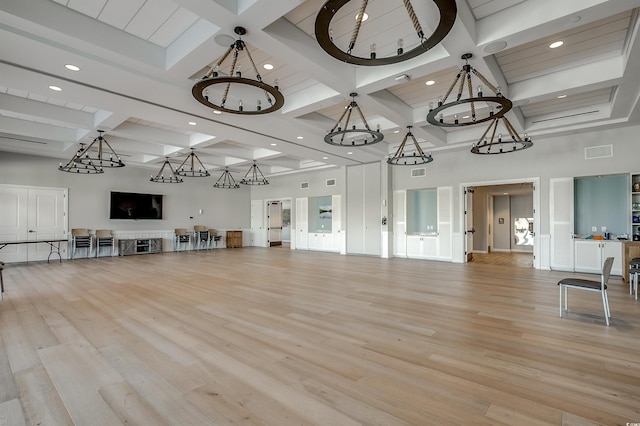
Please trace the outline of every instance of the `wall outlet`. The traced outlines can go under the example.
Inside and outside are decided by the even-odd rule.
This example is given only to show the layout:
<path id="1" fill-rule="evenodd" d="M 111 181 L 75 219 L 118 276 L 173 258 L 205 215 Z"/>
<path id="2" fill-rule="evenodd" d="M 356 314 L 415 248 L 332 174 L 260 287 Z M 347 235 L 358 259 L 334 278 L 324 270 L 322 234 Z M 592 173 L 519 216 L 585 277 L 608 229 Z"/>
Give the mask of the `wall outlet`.
<path id="1" fill-rule="evenodd" d="M 593 226 L 591 230 L 593 231 L 591 232 L 597 232 L 597 227 L 595 226 Z"/>
<path id="2" fill-rule="evenodd" d="M 602 226 L 601 228 L 601 232 L 606 232 L 607 228 L 606 226 Z"/>

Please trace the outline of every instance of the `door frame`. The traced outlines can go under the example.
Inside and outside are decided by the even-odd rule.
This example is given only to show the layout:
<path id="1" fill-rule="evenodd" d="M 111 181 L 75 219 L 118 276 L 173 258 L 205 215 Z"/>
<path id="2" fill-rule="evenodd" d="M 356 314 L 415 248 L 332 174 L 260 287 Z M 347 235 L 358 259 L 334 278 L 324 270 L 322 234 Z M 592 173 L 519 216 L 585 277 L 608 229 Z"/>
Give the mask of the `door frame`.
<path id="1" fill-rule="evenodd" d="M 459 200 L 465 200 L 465 192 L 467 188 L 474 188 L 482 186 L 486 186 L 503 185 L 525 183 L 531 183 L 533 190 L 533 206 L 534 230 L 533 269 L 540 269 L 541 260 L 540 249 L 540 177 L 529 177 L 528 178 L 495 180 L 489 181 L 480 181 L 464 183 L 459 184 Z M 459 220 L 461 225 L 460 229 L 466 226 L 465 217 L 465 207 L 463 204 L 459 210 Z M 463 237 L 464 243 L 461 248 L 462 250 L 461 257 L 464 263 L 467 261 L 465 256 L 466 246 L 466 237 L 464 232 L 461 232 Z"/>
<path id="2" fill-rule="evenodd" d="M 293 210 L 293 201 L 292 197 L 277 197 L 275 198 L 269 198 L 263 199 L 264 211 L 264 216 L 263 218 L 265 226 L 263 228 L 264 235 L 265 247 L 270 248 L 269 233 L 269 212 L 268 208 L 270 202 L 278 202 L 289 201 L 290 205 L 290 209 Z M 290 244 L 291 249 L 293 249 L 293 233 L 291 231 Z M 291 230 L 293 231 L 293 224 L 291 224 Z"/>

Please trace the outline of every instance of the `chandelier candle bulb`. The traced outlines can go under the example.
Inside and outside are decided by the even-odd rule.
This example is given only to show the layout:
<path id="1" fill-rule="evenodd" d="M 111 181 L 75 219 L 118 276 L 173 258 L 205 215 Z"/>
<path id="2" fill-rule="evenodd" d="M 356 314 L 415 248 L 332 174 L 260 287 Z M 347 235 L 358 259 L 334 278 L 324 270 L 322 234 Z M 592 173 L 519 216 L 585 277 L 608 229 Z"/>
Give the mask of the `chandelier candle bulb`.
<path id="1" fill-rule="evenodd" d="M 372 43 L 370 46 L 370 58 L 372 59 L 376 59 L 376 43 Z"/>
<path id="2" fill-rule="evenodd" d="M 403 53 L 403 46 L 404 42 L 402 38 L 399 38 L 397 44 L 398 48 L 397 49 L 397 55 L 402 55 Z"/>
<path id="3" fill-rule="evenodd" d="M 260 111 L 261 109 L 261 100 L 257 100 L 257 110 Z"/>

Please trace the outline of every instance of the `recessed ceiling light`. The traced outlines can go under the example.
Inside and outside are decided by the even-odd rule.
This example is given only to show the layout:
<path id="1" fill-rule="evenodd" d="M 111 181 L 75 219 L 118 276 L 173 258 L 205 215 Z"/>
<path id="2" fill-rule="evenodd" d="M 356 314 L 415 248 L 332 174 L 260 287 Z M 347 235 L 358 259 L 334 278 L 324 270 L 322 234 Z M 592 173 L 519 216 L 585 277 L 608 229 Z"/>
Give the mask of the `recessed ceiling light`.
<path id="1" fill-rule="evenodd" d="M 396 130 L 392 133 L 396 134 L 400 132 L 400 130 Z"/>
<path id="2" fill-rule="evenodd" d="M 270 146 L 277 146 L 277 144 L 275 143 L 271 143 Z"/>
<path id="3" fill-rule="evenodd" d="M 222 114 L 222 111 L 214 109 L 213 112 L 213 113 L 218 115 Z"/>
<path id="4" fill-rule="evenodd" d="M 77 66 L 72 64 L 67 64 L 66 63 L 65 68 L 72 71 L 80 71 L 80 67 Z"/>
<path id="5" fill-rule="evenodd" d="M 467 119 L 471 117 L 468 115 L 462 117 L 463 119 Z"/>
<path id="6" fill-rule="evenodd" d="M 50 84 L 49 89 L 56 91 L 62 91 L 62 88 L 61 88 L 57 86 L 51 85 Z"/>
<path id="7" fill-rule="evenodd" d="M 361 21 L 363 22 L 367 20 L 368 19 L 368 15 L 367 13 L 363 13 Z M 360 19 L 360 13 L 359 13 L 355 15 L 354 19 L 357 21 L 361 20 Z"/>
<path id="8" fill-rule="evenodd" d="M 265 63 L 263 66 L 264 69 L 268 70 L 272 70 L 274 67 L 273 65 L 269 63 Z"/>
<path id="9" fill-rule="evenodd" d="M 436 84 L 435 83 L 435 81 L 433 80 L 429 80 L 424 83 L 428 86 Z"/>
<path id="10" fill-rule="evenodd" d="M 188 125 L 194 126 L 198 123 L 191 121 L 187 123 L 190 124 Z"/>
<path id="11" fill-rule="evenodd" d="M 321 158 L 324 160 L 327 160 L 329 158 L 325 156 Z"/>
<path id="12" fill-rule="evenodd" d="M 354 153 L 350 151 L 346 153 L 349 155 L 352 155 Z"/>
<path id="13" fill-rule="evenodd" d="M 567 96 L 567 94 L 565 94 L 557 96 L 558 99 L 566 98 Z"/>
<path id="14" fill-rule="evenodd" d="M 563 45 L 565 43 L 562 41 L 557 41 L 550 44 L 549 47 L 550 48 L 554 49 L 559 47 Z"/>
<path id="15" fill-rule="evenodd" d="M 297 136 L 297 139 L 300 140 L 304 139 L 304 137 L 302 136 Z"/>

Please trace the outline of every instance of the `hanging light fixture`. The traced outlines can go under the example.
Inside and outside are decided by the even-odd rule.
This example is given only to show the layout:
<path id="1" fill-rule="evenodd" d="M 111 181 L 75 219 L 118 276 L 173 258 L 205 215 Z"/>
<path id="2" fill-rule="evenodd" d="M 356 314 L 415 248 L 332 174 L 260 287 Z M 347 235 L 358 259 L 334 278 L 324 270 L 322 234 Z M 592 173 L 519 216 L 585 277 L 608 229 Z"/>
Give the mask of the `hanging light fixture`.
<path id="1" fill-rule="evenodd" d="M 411 130 L 413 126 L 407 126 L 408 131 L 394 155 L 387 160 L 387 163 L 391 165 L 416 165 L 429 163 L 433 161 L 431 154 L 425 154 L 412 133 Z M 409 154 L 405 153 L 406 143 L 409 138 L 412 139 L 415 150 Z"/>
<path id="2" fill-rule="evenodd" d="M 157 174 L 154 176 L 152 175 L 150 179 L 151 182 L 162 183 L 182 183 L 183 179 L 178 175 L 169 161 L 169 157 L 165 157 L 165 160 Z M 166 179 L 164 175 L 164 170 L 168 165 L 168 171 L 169 173 Z"/>
<path id="3" fill-rule="evenodd" d="M 255 161 L 254 161 L 252 166 L 249 169 L 243 178 L 240 182 L 241 184 L 250 185 L 268 185 L 269 183 L 260 170 Z"/>
<path id="4" fill-rule="evenodd" d="M 284 97 L 279 90 L 277 82 L 272 86 L 264 82 L 256 67 L 248 47 L 241 37 L 247 33 L 243 27 L 236 27 L 234 31 L 239 37 L 201 80 L 195 83 L 192 89 L 192 94 L 199 102 L 216 111 L 249 115 L 264 114 L 273 112 L 281 108 L 284 104 Z M 250 66 L 255 74 L 255 79 L 244 76 L 239 63 L 239 57 L 243 51 L 249 60 L 245 67 Z M 226 60 L 233 51 L 232 58 L 230 64 Z M 255 103 L 250 105 L 249 100 L 255 96 Z"/>
<path id="5" fill-rule="evenodd" d="M 471 152 L 475 154 L 500 154 L 513 152 L 522 150 L 532 147 L 533 143 L 530 137 L 525 133 L 522 139 L 506 116 L 494 118 L 493 122 L 488 127 L 477 143 L 473 145 Z M 496 139 L 496 132 L 501 121 L 510 137 L 503 140 L 502 134 L 498 134 Z M 486 138 L 487 134 L 491 131 L 490 139 Z"/>
<path id="6" fill-rule="evenodd" d="M 316 16 L 315 27 L 316 38 L 321 47 L 330 55 L 338 60 L 352 64 L 370 66 L 384 65 L 396 63 L 410 59 L 426 52 L 442 41 L 452 28 L 456 19 L 457 9 L 455 0 L 433 0 L 439 11 L 439 22 L 435 30 L 430 37 L 426 36 L 410 0 L 403 0 L 407 14 L 407 37 L 388 43 L 378 43 L 385 46 L 393 45 L 389 49 L 390 56 L 380 56 L 377 51 L 377 43 L 372 43 L 367 46 L 369 50 L 365 51 L 366 47 L 358 50 L 358 38 L 361 34 L 363 23 L 367 18 L 366 11 L 368 0 L 362 0 L 359 11 L 356 15 L 350 38 L 347 31 L 341 31 L 346 34 L 334 36 L 332 28 L 332 20 L 338 25 L 351 20 L 345 19 L 345 13 L 339 14 L 340 9 L 348 4 L 351 0 L 328 0 L 322 7 Z M 370 31 L 362 31 L 365 35 L 361 39 L 371 40 L 370 36 L 386 33 L 388 28 L 372 28 L 377 24 L 371 23 L 372 27 Z M 422 17 L 422 19 L 431 21 L 430 17 Z M 409 30 L 409 25 L 413 26 L 413 30 Z"/>
<path id="7" fill-rule="evenodd" d="M 88 146 L 78 160 L 80 162 L 86 164 L 94 164 L 100 168 L 113 168 L 124 167 L 125 165 L 108 142 L 103 136 L 104 130 L 97 130 L 99 134 Z M 98 151 L 91 151 L 95 144 Z M 107 159 L 106 155 L 110 156 Z"/>
<path id="8" fill-rule="evenodd" d="M 444 127 L 458 127 L 476 124 L 492 120 L 497 117 L 501 117 L 512 108 L 512 102 L 503 96 L 500 88 L 493 85 L 478 71 L 467 62 L 473 56 L 470 52 L 461 56 L 465 63 L 458 73 L 446 94 L 438 99 L 438 105 L 434 110 L 432 101 L 429 105 L 429 112 L 426 120 L 433 125 Z M 447 101 L 457 83 L 458 90 L 455 100 Z M 482 84 L 476 84 L 475 90 L 472 80 L 472 76 L 478 77 Z M 484 96 L 483 85 L 495 95 L 492 96 Z M 468 97 L 463 97 L 466 79 Z M 448 109 L 452 112 L 447 115 L 443 113 Z M 468 104 L 468 109 L 463 106 Z"/>
<path id="9" fill-rule="evenodd" d="M 70 173 L 83 174 L 100 174 L 104 173 L 103 168 L 95 165 L 90 159 L 83 163 L 79 161 L 85 151 L 84 144 L 81 143 L 79 149 L 69 161 L 63 166 L 61 162 L 59 165 L 58 170 Z"/>
<path id="10" fill-rule="evenodd" d="M 384 137 L 378 125 L 377 130 L 371 130 L 360 108 L 355 100 L 357 93 L 353 92 L 350 95 L 352 100 L 345 108 L 342 114 L 333 127 L 324 137 L 325 142 L 332 145 L 343 146 L 358 146 L 371 145 L 382 141 Z M 351 124 L 352 115 L 355 110 L 362 121 L 364 127 L 357 128 L 355 124 Z M 346 135 L 351 135 L 350 139 L 345 141 Z M 333 140 L 335 136 L 337 140 Z"/>
<path id="11" fill-rule="evenodd" d="M 179 176 L 192 177 L 207 177 L 211 175 L 206 169 L 200 160 L 195 152 L 195 148 L 191 148 L 191 151 L 177 169 L 175 174 Z"/>
<path id="12" fill-rule="evenodd" d="M 213 185 L 214 188 L 227 189 L 239 189 L 240 185 L 236 182 L 228 168 L 225 168 L 222 174 L 218 179 Z"/>

